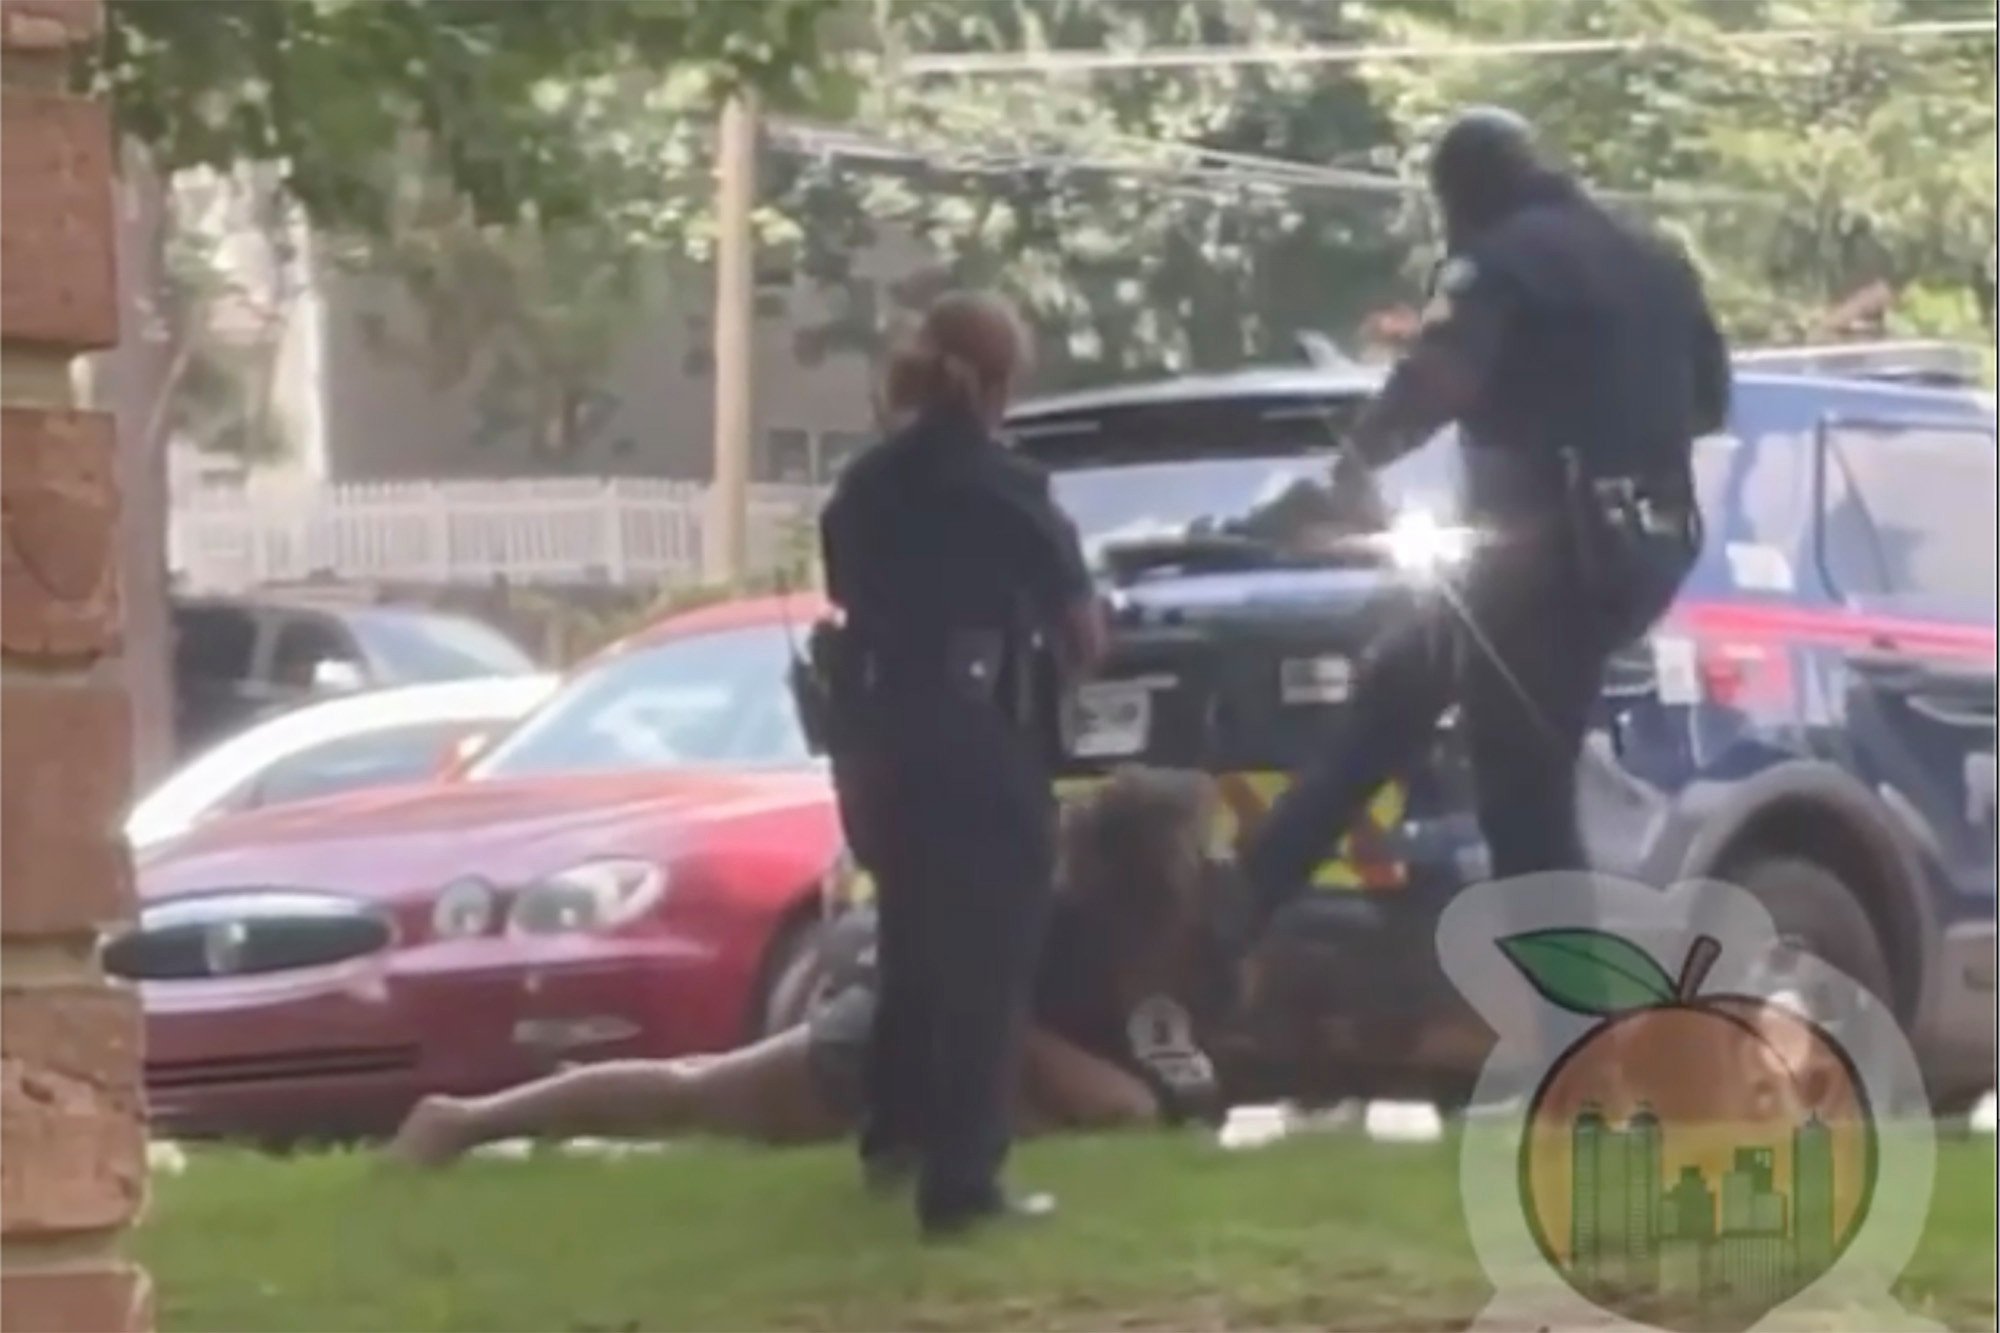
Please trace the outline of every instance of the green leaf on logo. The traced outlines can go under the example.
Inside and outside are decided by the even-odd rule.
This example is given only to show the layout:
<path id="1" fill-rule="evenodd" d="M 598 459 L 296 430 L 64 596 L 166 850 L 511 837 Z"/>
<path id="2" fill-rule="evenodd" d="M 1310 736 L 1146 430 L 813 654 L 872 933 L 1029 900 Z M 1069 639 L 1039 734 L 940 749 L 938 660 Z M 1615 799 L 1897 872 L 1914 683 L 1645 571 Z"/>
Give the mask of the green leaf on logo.
<path id="1" fill-rule="evenodd" d="M 1592 930 L 1554 929 L 1516 935 L 1499 941 L 1500 948 L 1544 998 L 1560 1007 L 1581 1014 L 1605 1016 L 1673 1001 L 1675 982 L 1647 952 L 1618 936 Z"/>

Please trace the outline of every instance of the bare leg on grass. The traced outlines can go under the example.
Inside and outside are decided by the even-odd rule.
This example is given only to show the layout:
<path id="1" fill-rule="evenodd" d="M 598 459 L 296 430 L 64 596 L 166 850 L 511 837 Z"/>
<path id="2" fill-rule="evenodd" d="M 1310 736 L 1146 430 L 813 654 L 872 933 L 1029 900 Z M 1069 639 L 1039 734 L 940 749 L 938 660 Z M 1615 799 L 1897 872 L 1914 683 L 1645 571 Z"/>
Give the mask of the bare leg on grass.
<path id="1" fill-rule="evenodd" d="M 724 1137 L 774 1145 L 834 1139 L 849 1129 L 848 1120 L 822 1096 L 809 1060 L 806 1031 L 801 1027 L 733 1052 L 674 1060 L 627 1060 L 575 1067 L 502 1092 L 475 1098 L 427 1097 L 413 1109 L 387 1150 L 392 1157 L 412 1165 L 443 1166 L 479 1145 L 512 1138 L 531 1137 L 560 1141 L 579 1137 L 662 1138 L 685 1135 Z"/>

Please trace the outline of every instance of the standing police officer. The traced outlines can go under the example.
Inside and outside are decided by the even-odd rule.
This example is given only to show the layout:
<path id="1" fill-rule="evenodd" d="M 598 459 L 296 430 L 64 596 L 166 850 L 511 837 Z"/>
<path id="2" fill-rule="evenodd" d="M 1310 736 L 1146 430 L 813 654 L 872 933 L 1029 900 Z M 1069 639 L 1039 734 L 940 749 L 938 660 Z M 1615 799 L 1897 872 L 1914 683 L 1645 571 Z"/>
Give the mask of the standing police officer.
<path id="1" fill-rule="evenodd" d="M 860 1149 L 869 1179 L 882 1184 L 918 1167 L 918 1214 L 927 1234 L 951 1233 L 1008 1212 L 1046 1211 L 1051 1201 L 1009 1202 L 998 1181 L 1010 1140 L 1008 1090 L 1054 870 L 1054 817 L 1045 714 L 1036 727 L 1024 700 L 1049 698 L 1046 650 L 1086 667 L 1101 653 L 1105 634 L 1074 529 L 1053 506 L 1046 476 L 999 445 L 994 434 L 1026 365 L 1029 344 L 1014 312 L 989 296 L 949 295 L 930 310 L 914 343 L 891 360 L 884 397 L 893 434 L 848 467 L 821 520 L 827 590 L 843 616 L 828 670 L 836 725 L 830 741 L 844 822 L 856 859 L 873 874 L 878 899 L 880 994 L 867 1081 L 868 1111 Z"/>
<path id="2" fill-rule="evenodd" d="M 1479 109 L 1457 117 L 1435 148 L 1430 177 L 1445 223 L 1447 248 L 1417 342 L 1358 422 L 1334 471 L 1333 491 L 1375 495 L 1369 472 L 1415 448 L 1452 420 L 1461 423 L 1471 522 L 1491 539 L 1476 553 L 1460 591 L 1376 645 L 1358 678 L 1342 733 L 1279 802 L 1245 859 L 1266 914 L 1299 892 L 1378 787 L 1414 758 L 1452 702 L 1460 705 L 1476 785 L 1479 820 L 1496 879 L 1586 866 L 1575 815 L 1576 764 L 1607 656 L 1649 628 L 1673 600 L 1701 540 L 1690 466 L 1693 439 L 1722 425 L 1730 397 L 1727 355 L 1694 272 L 1679 256 L 1607 215 L 1571 179 L 1541 163 L 1528 125 L 1506 111 Z"/>

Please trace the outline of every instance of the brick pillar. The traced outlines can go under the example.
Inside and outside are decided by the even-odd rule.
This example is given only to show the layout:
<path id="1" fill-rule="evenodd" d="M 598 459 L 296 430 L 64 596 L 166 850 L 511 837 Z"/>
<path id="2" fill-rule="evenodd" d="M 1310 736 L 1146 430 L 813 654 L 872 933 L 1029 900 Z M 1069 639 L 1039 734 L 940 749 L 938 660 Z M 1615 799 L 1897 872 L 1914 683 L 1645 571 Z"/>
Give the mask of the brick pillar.
<path id="1" fill-rule="evenodd" d="M 121 624 L 116 574 L 118 518 L 116 436 L 110 417 L 75 406 L 71 358 L 116 343 L 111 134 L 106 106 L 65 93 L 70 61 L 101 25 L 100 0 L 0 0 L 0 468 L 0 917 L 0 1324 L 12 1333 L 63 1330 L 94 1333 L 152 1327 L 146 1275 L 122 1259 L 119 1241 L 143 1202 L 146 1178 L 138 1006 L 132 992 L 106 985 L 94 958 L 98 933 L 131 911 L 131 871 L 118 827 L 130 785 L 132 720 L 118 659 Z"/>

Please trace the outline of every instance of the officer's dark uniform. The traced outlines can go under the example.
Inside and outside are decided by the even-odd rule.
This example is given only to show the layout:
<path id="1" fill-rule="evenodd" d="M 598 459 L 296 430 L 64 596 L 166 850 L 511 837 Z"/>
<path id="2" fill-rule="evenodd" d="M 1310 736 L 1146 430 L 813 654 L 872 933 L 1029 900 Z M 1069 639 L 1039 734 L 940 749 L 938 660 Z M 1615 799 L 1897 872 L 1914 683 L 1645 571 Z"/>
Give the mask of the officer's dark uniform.
<path id="1" fill-rule="evenodd" d="M 933 409 L 849 466 L 821 519 L 827 588 L 844 615 L 844 739 L 833 749 L 842 814 L 855 855 L 875 877 L 881 917 L 881 994 L 871 1052 L 862 1154 L 871 1165 L 920 1154 L 919 1212 L 929 1226 L 948 1226 L 1001 1208 L 997 1176 L 1009 1143 L 1008 1101 L 1019 1020 L 1025 1012 L 1053 869 L 1055 820 L 1046 747 L 1014 707 L 1027 663 L 1026 635 L 1057 630 L 1062 611 L 1091 592 L 1075 531 L 1052 505 L 1046 476 L 999 445 L 970 410 Z"/>
<path id="2" fill-rule="evenodd" d="M 1647 629 L 1670 603 L 1691 564 L 1700 535 L 1689 464 L 1693 438 L 1719 427 L 1728 407 L 1727 357 L 1694 273 L 1681 258 L 1605 214 L 1569 179 L 1533 165 L 1523 126 L 1500 113 L 1479 113 L 1448 133 L 1438 152 L 1470 155 L 1487 208 L 1472 226 L 1460 219 L 1418 341 L 1355 432 L 1361 460 L 1379 467 L 1455 418 L 1462 424 L 1471 522 L 1497 539 L 1478 553 L 1458 590 L 1372 648 L 1337 736 L 1276 807 L 1245 860 L 1267 913 L 1299 891 L 1378 787 L 1414 758 L 1452 702 L 1460 704 L 1477 788 L 1478 814 L 1495 878 L 1585 867 L 1574 807 L 1577 758 L 1608 655 Z"/>

